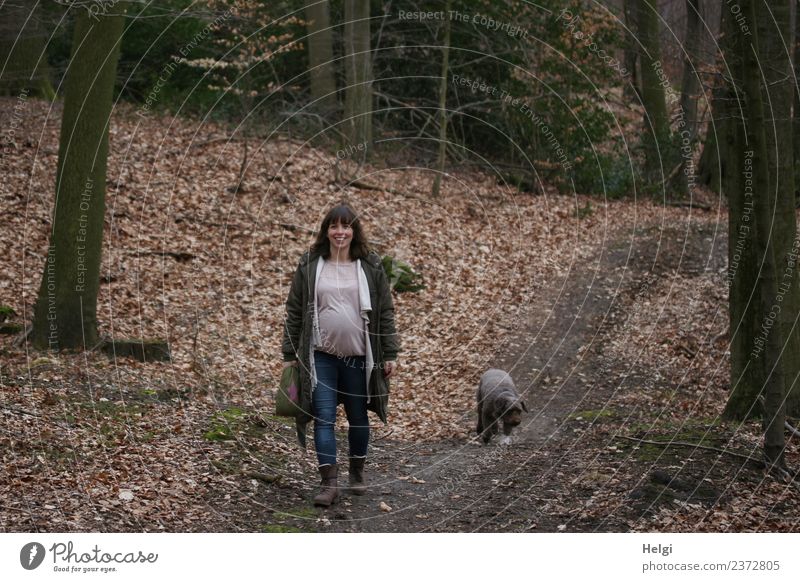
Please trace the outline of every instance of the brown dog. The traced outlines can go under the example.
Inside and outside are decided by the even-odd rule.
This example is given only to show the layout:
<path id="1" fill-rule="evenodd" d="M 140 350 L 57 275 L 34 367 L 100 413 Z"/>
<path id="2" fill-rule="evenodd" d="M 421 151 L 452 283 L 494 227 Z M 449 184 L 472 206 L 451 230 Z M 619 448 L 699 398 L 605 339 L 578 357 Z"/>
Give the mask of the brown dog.
<path id="1" fill-rule="evenodd" d="M 490 369 L 482 375 L 477 393 L 478 420 L 477 433 L 482 436 L 484 444 L 488 444 L 493 436 L 499 431 L 499 423 L 502 421 L 504 437 L 501 444 L 509 444 L 512 430 L 521 423 L 521 411 L 528 412 L 525 402 L 521 399 L 509 374 L 502 370 L 496 369 Z"/>

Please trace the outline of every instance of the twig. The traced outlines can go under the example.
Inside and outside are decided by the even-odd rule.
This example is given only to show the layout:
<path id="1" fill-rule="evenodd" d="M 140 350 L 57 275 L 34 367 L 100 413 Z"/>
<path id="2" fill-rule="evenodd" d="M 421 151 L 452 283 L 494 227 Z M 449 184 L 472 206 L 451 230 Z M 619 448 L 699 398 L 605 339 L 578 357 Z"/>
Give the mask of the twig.
<path id="1" fill-rule="evenodd" d="M 228 191 L 234 194 L 244 190 L 244 182 L 246 175 L 246 171 L 248 166 L 249 142 L 247 139 L 243 139 L 244 149 L 242 161 L 240 167 L 238 179 L 236 185 L 231 187 L 227 188 Z"/>
<path id="2" fill-rule="evenodd" d="M 677 207 L 682 207 L 695 208 L 708 211 L 712 210 L 711 206 L 690 201 L 668 201 L 664 203 L 666 206 Z"/>
<path id="3" fill-rule="evenodd" d="M 728 335 L 728 329 L 725 329 L 714 337 L 711 341 L 711 345 L 715 344 L 718 340 L 722 339 Z"/>
<path id="4" fill-rule="evenodd" d="M 191 215 L 181 215 L 175 217 L 174 221 L 176 224 L 187 221 L 193 224 L 200 224 L 208 226 L 227 228 L 229 229 L 236 228 L 246 228 L 246 226 L 235 222 L 227 222 L 223 223 L 204 220 Z"/>
<path id="5" fill-rule="evenodd" d="M 428 200 L 421 196 L 414 194 L 401 191 L 386 187 L 374 185 L 358 180 L 351 180 L 344 184 L 339 185 L 343 187 L 348 187 L 348 186 L 363 190 L 374 191 L 381 191 L 396 195 L 402 196 L 427 202 Z"/>
<path id="6" fill-rule="evenodd" d="M 221 137 L 216 137 L 218 138 L 213 138 L 203 141 L 193 143 L 188 147 L 192 148 L 201 147 L 215 143 L 223 141 L 227 142 L 246 141 L 246 138 Z"/>
<path id="7" fill-rule="evenodd" d="M 34 329 L 32 324 L 26 327 L 24 332 L 19 335 L 14 341 L 14 347 L 18 347 L 25 343 L 28 338 Z"/>
<path id="8" fill-rule="evenodd" d="M 681 161 L 675 167 L 661 182 L 658 187 L 663 187 L 667 184 L 671 182 L 677 175 L 684 163 Z"/>
<path id="9" fill-rule="evenodd" d="M 309 233 L 313 234 L 317 234 L 316 230 L 301 226 L 289 223 L 276 222 L 277 225 L 285 229 L 293 231 L 300 231 Z"/>
<path id="10" fill-rule="evenodd" d="M 800 491 L 800 484 L 795 479 L 797 474 L 793 475 L 786 469 L 782 467 L 774 466 L 773 465 L 773 469 L 777 471 L 783 478 L 787 480 L 789 484 L 799 491 Z"/>
<path id="11" fill-rule="evenodd" d="M 197 359 L 197 346 L 199 330 L 199 317 L 196 309 L 195 308 L 194 331 L 192 346 L 192 359 L 194 364 L 198 364 Z"/>
<path id="12" fill-rule="evenodd" d="M 8 410 L 17 414 L 26 415 L 38 418 L 41 418 L 41 415 L 28 411 L 24 409 L 13 406 L 7 405 L 2 405 L 2 408 Z"/>
<path id="13" fill-rule="evenodd" d="M 8 510 L 17 511 L 23 513 L 27 513 L 28 515 L 32 515 L 32 511 L 23 508 L 19 508 L 2 505 L 0 509 L 4 510 Z"/>
<path id="14" fill-rule="evenodd" d="M 423 136 L 426 128 L 430 124 L 434 129 L 438 129 L 439 125 L 435 115 L 428 114 L 425 110 L 432 109 L 438 112 L 439 108 L 437 103 L 433 102 L 428 106 L 424 106 L 420 107 L 410 103 L 405 102 L 393 96 L 375 91 L 374 94 L 379 98 L 383 98 L 387 104 L 393 102 L 400 105 L 399 110 L 404 111 L 408 111 L 411 115 L 418 114 L 426 120 L 415 137 L 419 138 Z M 448 143 L 447 148 L 449 153 L 449 157 L 459 163 L 465 161 L 465 158 L 461 148 Z M 438 135 L 428 134 L 431 139 L 438 139 Z M 450 111 L 447 116 L 451 116 L 456 112 Z"/>
<path id="15" fill-rule="evenodd" d="M 388 432 L 386 434 L 379 436 L 375 437 L 371 437 L 370 441 L 374 442 L 379 441 L 388 437 L 394 432 L 394 428 L 390 428 Z"/>
<path id="16" fill-rule="evenodd" d="M 145 255 L 168 256 L 179 262 L 186 262 L 197 257 L 192 253 L 165 251 L 152 251 L 140 250 L 138 251 L 131 251 L 126 254 L 134 256 Z"/>
<path id="17" fill-rule="evenodd" d="M 657 441 L 652 441 L 624 436 L 618 436 L 614 438 L 628 440 L 643 444 L 655 445 L 664 447 L 677 446 L 688 447 L 711 451 L 727 454 L 741 459 L 753 462 L 763 467 L 765 464 L 763 460 L 754 458 L 743 454 L 732 451 L 707 446 L 693 443 L 678 441 L 661 442 Z"/>

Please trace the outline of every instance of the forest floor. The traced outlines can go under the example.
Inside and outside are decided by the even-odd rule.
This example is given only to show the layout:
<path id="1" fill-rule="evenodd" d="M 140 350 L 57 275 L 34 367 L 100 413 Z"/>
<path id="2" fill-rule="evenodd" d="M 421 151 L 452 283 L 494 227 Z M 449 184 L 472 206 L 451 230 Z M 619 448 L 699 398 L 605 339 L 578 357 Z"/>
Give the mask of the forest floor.
<path id="1" fill-rule="evenodd" d="M 122 104 L 113 117 L 98 317 L 101 334 L 108 337 L 158 337 L 170 340 L 171 362 L 143 362 L 106 356 L 98 351 L 38 353 L 12 335 L 0 338 L 0 531 L 266 531 L 434 531 L 796 531 L 800 525 L 799 491 L 761 470 L 759 424 L 722 421 L 720 416 L 728 391 L 726 255 L 726 212 L 707 196 L 712 211 L 670 207 L 634 198 L 624 201 L 560 194 L 546 184 L 541 195 L 521 194 L 483 173 L 454 172 L 438 201 L 429 200 L 431 176 L 425 171 L 339 163 L 339 170 L 381 187 L 371 190 L 344 185 L 333 170 L 337 156 L 324 148 L 284 138 L 251 144 L 252 165 L 243 189 L 235 190 L 242 144 L 226 140 L 222 127 L 167 117 L 142 117 Z M 395 296 L 396 315 L 403 345 L 398 376 L 393 382 L 388 426 L 375 425 L 367 467 L 370 491 L 360 498 L 347 494 L 330 510 L 310 505 L 318 483 L 312 446 L 300 451 L 291 424 L 271 414 L 280 366 L 281 321 L 289 277 L 328 205 L 343 197 L 363 212 L 371 242 L 380 250 L 410 263 L 425 277 L 424 291 Z M 16 311 L 10 322 L 28 325 L 46 256 L 52 208 L 60 110 L 30 100 L 12 138 L 4 139 L 1 195 L 8 213 L 0 227 L 0 251 L 9 263 L 0 281 L 0 302 Z M 475 391 L 480 374 L 491 366 L 508 370 L 530 409 L 509 445 L 480 445 L 475 436 Z M 790 467 L 800 466 L 796 439 L 786 451 Z M 13 100 L 1 100 L 0 113 L 6 119 L 16 114 Z"/>

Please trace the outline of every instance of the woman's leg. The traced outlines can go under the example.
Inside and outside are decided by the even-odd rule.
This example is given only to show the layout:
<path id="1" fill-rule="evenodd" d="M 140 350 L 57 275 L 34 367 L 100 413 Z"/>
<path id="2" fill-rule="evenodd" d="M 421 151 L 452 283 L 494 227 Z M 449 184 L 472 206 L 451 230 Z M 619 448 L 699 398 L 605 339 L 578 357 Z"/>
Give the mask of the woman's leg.
<path id="1" fill-rule="evenodd" d="M 335 357 L 317 350 L 314 355 L 317 385 L 313 392 L 312 403 L 314 418 L 314 441 L 319 465 L 336 465 L 336 444 L 334 430 L 337 406 L 337 388 L 339 381 L 338 367 Z"/>
<path id="2" fill-rule="evenodd" d="M 367 393 L 365 374 L 365 358 L 349 356 L 339 360 L 344 364 L 340 369 L 339 382 L 338 386 L 344 404 L 349 426 L 348 431 L 349 453 L 351 457 L 366 457 L 369 438 L 369 424 L 366 399 Z"/>

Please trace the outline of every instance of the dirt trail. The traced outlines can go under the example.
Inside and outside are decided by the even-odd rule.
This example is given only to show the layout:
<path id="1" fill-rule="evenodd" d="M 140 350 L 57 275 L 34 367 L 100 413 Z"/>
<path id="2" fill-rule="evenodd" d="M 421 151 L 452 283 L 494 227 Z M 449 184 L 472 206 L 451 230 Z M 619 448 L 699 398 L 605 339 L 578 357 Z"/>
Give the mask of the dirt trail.
<path id="1" fill-rule="evenodd" d="M 368 467 L 371 492 L 362 498 L 345 493 L 341 502 L 330 509 L 285 516 L 284 525 L 305 531 L 370 532 L 533 531 L 624 531 L 628 528 L 621 516 L 609 516 L 601 521 L 580 518 L 580 506 L 595 490 L 584 474 L 586 442 L 565 421 L 585 411 L 600 408 L 617 385 L 615 379 L 628 373 L 628 362 L 608 360 L 602 354 L 602 331 L 619 324 L 612 314 L 633 297 L 646 297 L 652 286 L 646 282 L 676 270 L 686 274 L 720 266 L 725 249 L 714 248 L 714 233 L 699 226 L 689 233 L 654 227 L 612 242 L 602 241 L 593 260 L 574 263 L 564 276 L 550 281 L 527 309 L 517 328 L 486 366 L 509 370 L 530 410 L 514 434 L 511 446 L 502 446 L 497 437 L 486 447 L 474 440 L 425 443 L 378 441 L 373 444 Z M 316 488 L 310 482 L 304 498 L 310 500 Z M 464 420 L 474 425 L 475 414 L 473 410 Z"/>

